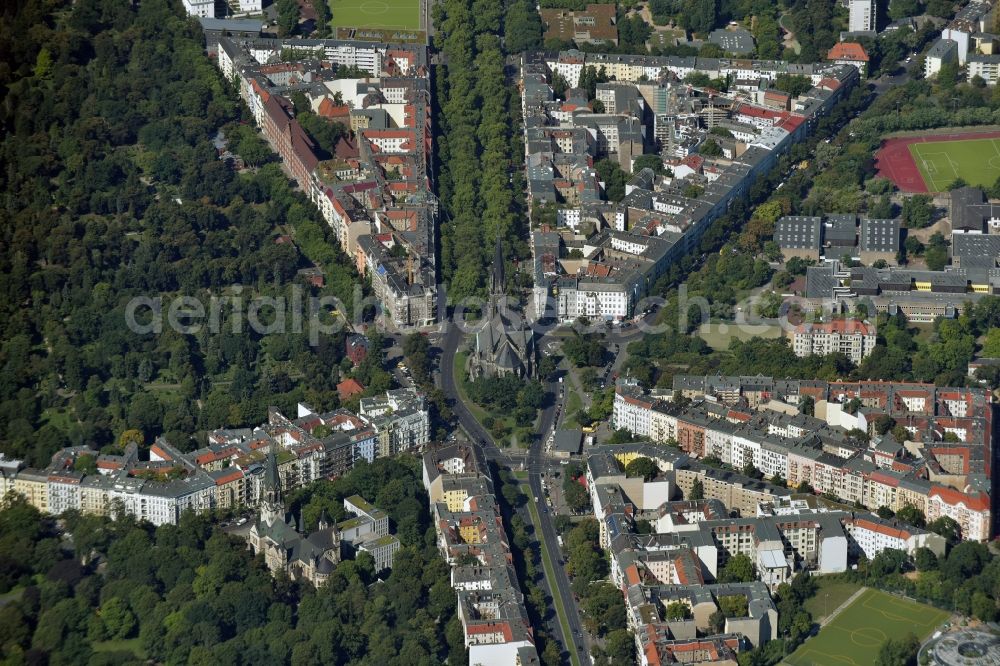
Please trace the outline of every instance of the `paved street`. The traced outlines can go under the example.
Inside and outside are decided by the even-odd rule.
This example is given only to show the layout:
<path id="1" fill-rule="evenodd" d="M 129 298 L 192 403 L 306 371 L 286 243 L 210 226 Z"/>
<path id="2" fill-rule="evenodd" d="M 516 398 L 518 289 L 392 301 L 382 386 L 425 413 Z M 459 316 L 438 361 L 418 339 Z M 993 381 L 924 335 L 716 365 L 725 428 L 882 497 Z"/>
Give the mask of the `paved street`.
<path id="1" fill-rule="evenodd" d="M 570 653 L 572 663 L 590 664 L 584 641 L 584 630 L 565 569 L 557 564 L 561 558 L 552 514 L 543 502 L 538 502 L 538 522 L 531 513 L 527 514 L 533 525 L 536 533 L 544 540 L 545 547 L 553 561 L 554 577 L 542 573 L 544 586 L 554 598 L 557 594 L 568 615 L 565 619 L 570 631 L 567 636 L 560 623 L 556 622 L 564 649 Z M 487 459 L 502 467 L 511 468 L 511 457 L 495 445 L 488 432 L 483 428 L 460 398 L 453 370 L 455 353 L 462 342 L 462 333 L 457 326 L 449 325 L 441 341 L 442 351 L 440 361 L 442 389 L 449 400 L 458 421 L 472 440 L 474 445 L 482 446 Z M 544 469 L 543 456 L 544 439 L 552 428 L 555 420 L 556 407 L 554 403 L 546 406 L 541 415 L 538 431 L 543 434 L 531 443 L 525 466 L 528 473 L 528 483 L 532 496 L 529 500 L 534 502 L 534 497 L 544 498 L 541 482 L 541 475 Z M 549 383 L 545 389 L 553 395 L 557 392 L 554 383 Z"/>
<path id="2" fill-rule="evenodd" d="M 543 586 L 554 599 L 558 599 L 567 616 L 550 623 L 554 636 L 560 636 L 565 651 L 569 653 L 571 664 L 590 664 L 585 637 L 578 606 L 572 594 L 569 577 L 559 563 L 562 558 L 552 512 L 544 501 L 545 496 L 541 479 L 551 464 L 546 458 L 545 442 L 562 417 L 562 406 L 565 393 L 573 388 L 568 377 L 563 385 L 549 381 L 545 387 L 549 396 L 557 398 L 545 406 L 539 418 L 538 437 L 533 440 L 523 460 L 533 510 L 521 512 L 531 522 L 548 556 L 551 567 L 542 569 Z M 449 321 L 442 325 L 440 332 L 431 334 L 432 344 L 439 346 L 437 382 L 447 397 L 458 422 L 475 445 L 482 447 L 487 460 L 502 468 L 517 469 L 523 465 L 520 454 L 500 449 L 460 397 L 456 381 L 454 363 L 455 355 L 463 340 L 462 330 Z M 600 330 L 614 358 L 599 378 L 609 383 L 627 360 L 626 345 L 646 334 L 660 330 L 655 325 L 658 313 L 653 311 L 633 322 Z M 904 71 L 896 76 L 884 76 L 872 82 L 868 104 L 887 91 L 908 81 L 910 76 Z M 574 333 L 565 329 L 556 329 L 537 341 L 544 353 L 556 353 L 555 342 Z"/>

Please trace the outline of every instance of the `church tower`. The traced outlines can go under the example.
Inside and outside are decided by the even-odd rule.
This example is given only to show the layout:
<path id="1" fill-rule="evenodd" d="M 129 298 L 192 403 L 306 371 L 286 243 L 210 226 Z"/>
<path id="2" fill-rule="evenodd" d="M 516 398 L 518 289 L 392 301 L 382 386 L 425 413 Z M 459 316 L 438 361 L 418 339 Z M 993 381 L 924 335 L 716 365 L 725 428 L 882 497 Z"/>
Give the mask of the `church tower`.
<path id="1" fill-rule="evenodd" d="M 508 375 L 524 378 L 531 378 L 535 370 L 535 350 L 533 333 L 525 320 L 506 309 L 506 280 L 504 256 L 501 237 L 496 238 L 494 258 L 489 277 L 489 297 L 481 329 L 477 333 L 474 353 L 469 357 L 468 368 L 470 379 Z"/>
<path id="2" fill-rule="evenodd" d="M 285 514 L 282 496 L 280 476 L 278 472 L 276 455 L 273 443 L 268 452 L 266 459 L 260 506 L 260 521 L 269 526 L 280 520 L 284 521 Z"/>

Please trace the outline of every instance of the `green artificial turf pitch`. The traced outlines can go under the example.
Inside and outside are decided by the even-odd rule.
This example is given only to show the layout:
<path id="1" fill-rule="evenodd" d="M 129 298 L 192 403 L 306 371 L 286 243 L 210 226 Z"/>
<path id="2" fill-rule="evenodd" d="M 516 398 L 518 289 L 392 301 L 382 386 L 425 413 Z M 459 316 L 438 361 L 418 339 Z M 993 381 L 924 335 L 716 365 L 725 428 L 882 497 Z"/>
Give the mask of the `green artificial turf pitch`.
<path id="1" fill-rule="evenodd" d="M 399 29 L 420 30 L 420 0 L 329 0 L 332 16 L 332 23 L 334 27 Z"/>
<path id="2" fill-rule="evenodd" d="M 907 146 L 929 192 L 944 192 L 955 179 L 961 178 L 971 186 L 992 186 L 1000 175 L 1000 139 L 980 139 L 937 141 L 914 143 Z"/>
<path id="3" fill-rule="evenodd" d="M 868 589 L 814 637 L 809 639 L 790 656 L 785 659 L 785 663 L 794 666 L 874 666 L 879 647 L 890 638 L 900 638 L 911 632 L 923 641 L 948 617 L 947 613 L 929 606 L 890 595 L 880 591 Z"/>

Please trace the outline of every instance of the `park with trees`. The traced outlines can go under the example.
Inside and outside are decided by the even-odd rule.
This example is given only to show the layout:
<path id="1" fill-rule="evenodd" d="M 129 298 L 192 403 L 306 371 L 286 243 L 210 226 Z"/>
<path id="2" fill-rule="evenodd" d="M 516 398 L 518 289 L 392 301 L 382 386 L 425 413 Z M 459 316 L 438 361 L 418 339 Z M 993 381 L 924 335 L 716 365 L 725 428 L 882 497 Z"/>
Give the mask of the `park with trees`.
<path id="1" fill-rule="evenodd" d="M 260 136 L 246 128 L 250 114 L 204 54 L 202 34 L 177 5 L 161 0 L 132 4 L 82 0 L 73 4 L 54 1 L 26 5 L 0 24 L 0 38 L 11 57 L 0 76 L 9 101 L 0 112 L 5 131 L 0 146 L 7 168 L 0 176 L 9 204 L 0 212 L 5 246 L 0 281 L 5 311 L 0 332 L 0 436 L 7 454 L 43 466 L 55 450 L 70 444 L 113 452 L 120 432 L 138 429 L 146 445 L 161 434 L 182 450 L 192 450 L 206 428 L 259 425 L 271 404 L 291 414 L 300 400 L 325 410 L 340 407 L 335 383 L 353 375 L 372 393 L 390 388 L 391 378 L 374 362 L 358 370 L 344 363 L 343 333 L 323 335 L 312 345 L 307 330 L 265 336 L 238 322 L 250 298 L 280 299 L 260 310 L 261 322 L 290 321 L 296 297 L 332 295 L 351 305 L 360 282 L 313 205 L 293 189 Z M 139 333 L 129 327 L 125 309 L 133 298 L 162 298 L 164 320 L 172 300 L 179 295 L 218 305 L 217 327 L 205 323 L 187 335 L 164 323 L 160 334 Z M 221 135 L 250 168 L 239 170 L 219 159 L 211 140 Z M 323 271 L 324 287 L 315 287 L 298 278 L 299 269 L 316 267 Z M 138 308 L 136 321 L 150 324 L 150 308 Z M 324 323 L 332 322 L 330 311 L 318 313 Z"/>
<path id="2" fill-rule="evenodd" d="M 434 5 L 433 13 L 438 32 L 434 42 L 444 55 L 447 65 L 441 67 L 435 99 L 438 133 L 435 138 L 438 190 L 445 213 L 441 228 L 441 276 L 450 284 L 449 296 L 455 299 L 486 295 L 486 267 L 496 238 L 502 238 L 508 261 L 527 255 L 527 232 L 523 196 L 523 174 L 513 169 L 515 156 L 524 155 L 519 128 L 520 104 L 505 81 L 503 50 L 497 28 L 503 23 L 509 32 L 508 42 L 535 44 L 535 36 L 515 37 L 514 33 L 526 25 L 536 26 L 523 7 L 504 21 L 502 4 L 488 0 L 449 0 Z M 540 31 L 540 23 L 532 31 Z"/>

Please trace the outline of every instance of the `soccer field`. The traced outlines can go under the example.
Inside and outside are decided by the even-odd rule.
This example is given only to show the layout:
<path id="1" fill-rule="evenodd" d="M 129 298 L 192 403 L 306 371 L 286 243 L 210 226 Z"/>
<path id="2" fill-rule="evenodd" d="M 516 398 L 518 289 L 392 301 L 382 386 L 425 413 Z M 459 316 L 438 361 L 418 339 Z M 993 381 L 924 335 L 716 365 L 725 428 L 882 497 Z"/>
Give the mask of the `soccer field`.
<path id="1" fill-rule="evenodd" d="M 912 157 L 929 191 L 934 192 L 944 191 L 955 179 L 960 177 L 970 185 L 992 186 L 1000 175 L 1000 139 L 981 139 L 912 143 L 908 147 Z"/>
<path id="2" fill-rule="evenodd" d="M 922 641 L 940 624 L 948 617 L 947 613 L 922 604 L 896 597 L 877 590 L 867 590 L 814 637 L 809 639 L 783 662 L 792 666 L 873 666 L 880 646 L 890 638 L 900 638 L 912 632 Z"/>
<path id="3" fill-rule="evenodd" d="M 332 25 L 336 28 L 352 28 L 421 30 L 421 0 L 329 0 L 332 16 Z"/>

